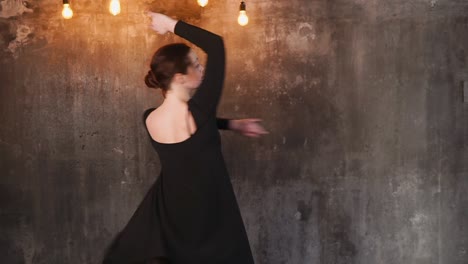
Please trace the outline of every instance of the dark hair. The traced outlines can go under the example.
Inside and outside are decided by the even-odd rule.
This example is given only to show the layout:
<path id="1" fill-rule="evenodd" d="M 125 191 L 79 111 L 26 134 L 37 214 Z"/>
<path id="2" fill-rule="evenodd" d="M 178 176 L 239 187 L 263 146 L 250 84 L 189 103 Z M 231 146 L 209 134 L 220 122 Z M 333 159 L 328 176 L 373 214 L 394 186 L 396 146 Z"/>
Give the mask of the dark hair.
<path id="1" fill-rule="evenodd" d="M 153 88 L 161 88 L 163 91 L 163 95 L 169 88 L 169 86 L 175 74 L 178 73 L 186 74 L 188 66 L 192 63 L 188 55 L 190 51 L 190 47 L 185 44 L 181 43 L 176 43 L 163 46 L 156 51 L 152 58 L 150 66 L 150 70 L 147 74 L 145 78 L 145 82 L 148 87 Z"/>

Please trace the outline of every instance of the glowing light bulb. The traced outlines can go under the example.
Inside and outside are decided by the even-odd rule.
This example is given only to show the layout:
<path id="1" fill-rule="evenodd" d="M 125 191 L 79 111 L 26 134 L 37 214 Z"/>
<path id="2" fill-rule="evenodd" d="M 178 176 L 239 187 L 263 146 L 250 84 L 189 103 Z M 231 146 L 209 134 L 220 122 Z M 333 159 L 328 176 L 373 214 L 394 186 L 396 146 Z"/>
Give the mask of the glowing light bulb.
<path id="1" fill-rule="evenodd" d="M 70 7 L 69 2 L 68 0 L 64 0 L 63 2 L 63 6 L 62 15 L 65 19 L 69 19 L 73 17 L 73 12 L 71 8 Z"/>
<path id="2" fill-rule="evenodd" d="M 246 7 L 245 2 L 242 1 L 240 5 L 240 10 L 238 20 L 239 25 L 244 26 L 248 24 L 249 20 L 248 16 L 246 14 Z"/>
<path id="3" fill-rule="evenodd" d="M 238 21 L 239 25 L 244 26 L 248 24 L 249 19 L 247 15 L 246 16 L 246 11 L 240 11 L 239 18 L 238 16 Z"/>
<path id="4" fill-rule="evenodd" d="M 202 7 L 204 7 L 208 4 L 208 0 L 197 0 L 198 4 Z"/>
<path id="5" fill-rule="evenodd" d="M 118 15 L 121 11 L 120 4 L 119 0 L 111 0 L 109 8 L 110 13 L 114 15 L 114 16 Z"/>

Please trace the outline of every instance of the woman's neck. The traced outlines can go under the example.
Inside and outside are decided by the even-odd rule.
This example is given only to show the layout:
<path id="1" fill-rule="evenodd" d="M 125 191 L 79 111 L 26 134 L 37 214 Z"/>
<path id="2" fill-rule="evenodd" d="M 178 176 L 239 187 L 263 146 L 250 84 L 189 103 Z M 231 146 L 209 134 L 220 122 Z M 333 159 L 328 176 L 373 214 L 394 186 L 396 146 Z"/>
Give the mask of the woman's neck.
<path id="1" fill-rule="evenodd" d="M 190 91 L 191 90 L 180 87 L 170 87 L 172 88 L 167 91 L 164 101 L 171 104 L 187 104 L 191 97 Z"/>

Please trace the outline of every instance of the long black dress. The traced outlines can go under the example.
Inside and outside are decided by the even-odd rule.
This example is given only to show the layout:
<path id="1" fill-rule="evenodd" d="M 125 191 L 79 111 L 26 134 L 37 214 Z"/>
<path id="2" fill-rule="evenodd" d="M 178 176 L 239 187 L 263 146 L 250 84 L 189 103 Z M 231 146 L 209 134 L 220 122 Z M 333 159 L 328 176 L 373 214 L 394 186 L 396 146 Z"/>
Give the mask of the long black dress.
<path id="1" fill-rule="evenodd" d="M 244 225 L 223 157 L 218 129 L 226 129 L 227 119 L 216 119 L 216 110 L 223 87 L 225 67 L 225 57 L 224 44 L 221 37 L 179 20 L 175 27 L 175 33 L 203 49 L 208 55 L 204 79 L 194 95 L 187 104 L 197 126 L 196 132 L 187 140 L 177 143 L 159 143 L 150 138 L 154 148 L 159 155 L 162 167 L 160 175 L 126 226 L 118 236 L 108 251 L 104 260 L 104 264 L 117 263 L 143 263 L 149 259 L 164 257 L 172 264 L 254 264 L 253 259 Z M 155 109 L 148 109 L 144 114 L 144 119 Z"/>

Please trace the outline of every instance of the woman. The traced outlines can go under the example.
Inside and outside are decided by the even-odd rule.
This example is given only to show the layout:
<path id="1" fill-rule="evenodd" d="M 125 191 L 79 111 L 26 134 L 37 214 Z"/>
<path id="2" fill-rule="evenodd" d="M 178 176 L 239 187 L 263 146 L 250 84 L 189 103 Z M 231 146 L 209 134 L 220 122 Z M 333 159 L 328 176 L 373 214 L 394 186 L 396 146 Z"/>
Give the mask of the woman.
<path id="1" fill-rule="evenodd" d="M 225 52 L 222 38 L 212 33 L 161 14 L 149 12 L 152 19 L 151 28 L 160 34 L 172 32 L 188 40 L 202 49 L 207 53 L 206 73 L 199 62 L 195 53 L 185 44 L 173 44 L 162 47 L 154 55 L 145 82 L 150 87 L 162 89 L 165 99 L 157 109 L 147 109 L 143 118 L 150 139 L 161 160 L 161 173 L 126 226 L 116 239 L 105 257 L 104 263 L 143 263 L 154 260 L 164 260 L 171 264 L 254 264 L 247 236 L 221 151 L 220 138 L 218 129 L 230 129 L 254 138 L 267 133 L 256 119 L 229 120 L 216 117 L 216 110 L 222 92 L 225 70 Z"/>

